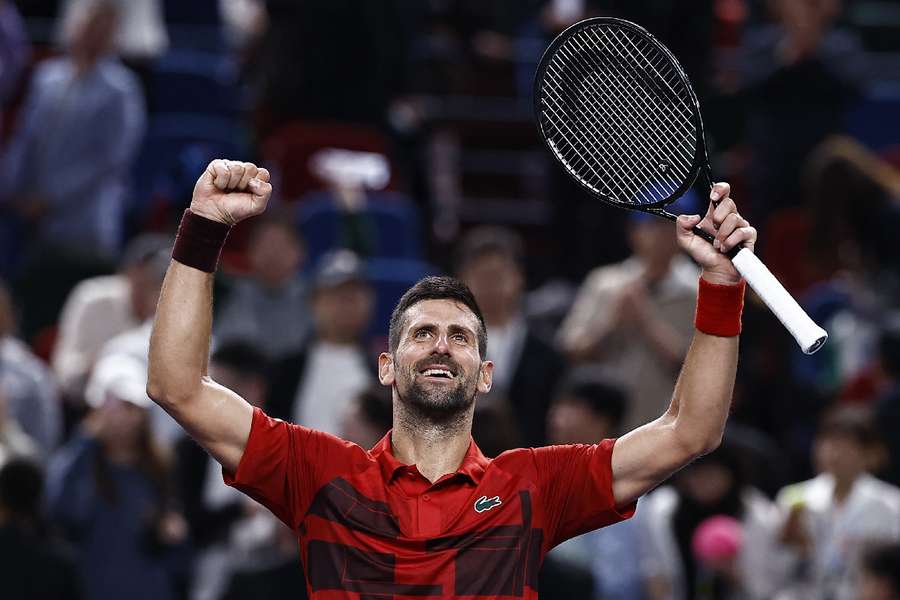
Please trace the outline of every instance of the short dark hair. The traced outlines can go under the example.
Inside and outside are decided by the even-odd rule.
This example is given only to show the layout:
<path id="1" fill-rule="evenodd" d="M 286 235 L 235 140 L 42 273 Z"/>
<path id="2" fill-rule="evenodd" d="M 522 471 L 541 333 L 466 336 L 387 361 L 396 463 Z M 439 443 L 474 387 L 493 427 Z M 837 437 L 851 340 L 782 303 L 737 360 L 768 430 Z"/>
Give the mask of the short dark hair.
<path id="1" fill-rule="evenodd" d="M 40 467 L 30 460 L 22 458 L 14 458 L 7 462 L 0 470 L 0 506 L 16 517 L 35 518 L 40 514 L 40 507 L 43 490 L 43 473 Z"/>
<path id="2" fill-rule="evenodd" d="M 826 411 L 819 425 L 818 437 L 831 437 L 835 436 L 852 439 L 862 447 L 871 447 L 877 445 L 880 439 L 874 420 L 872 411 L 868 407 L 836 405 Z"/>
<path id="3" fill-rule="evenodd" d="M 389 350 L 394 353 L 399 345 L 401 330 L 404 324 L 405 314 L 408 309 L 417 303 L 428 300 L 451 300 L 462 304 L 472 311 L 478 321 L 477 341 L 480 357 L 484 361 L 487 351 L 487 334 L 483 316 L 474 296 L 467 286 L 456 278 L 445 276 L 429 276 L 420 280 L 402 295 L 391 316 L 389 330 Z"/>
<path id="4" fill-rule="evenodd" d="M 252 226 L 248 234 L 249 242 L 251 245 L 270 229 L 281 230 L 287 234 L 290 239 L 302 249 L 306 249 L 306 244 L 299 227 L 296 222 L 296 218 L 294 214 L 289 211 L 281 210 L 275 210 L 254 218 L 251 222 Z"/>
<path id="5" fill-rule="evenodd" d="M 592 377 L 576 375 L 571 375 L 560 385 L 555 398 L 573 398 L 582 403 L 595 415 L 609 417 L 615 430 L 621 426 L 627 404 L 627 396 L 623 388 L 613 382 L 596 376 Z"/>
<path id="6" fill-rule="evenodd" d="M 504 227 L 486 225 L 472 229 L 462 239 L 455 257 L 454 266 L 458 273 L 475 261 L 485 256 L 498 255 L 506 259 L 519 268 L 522 268 L 524 252 L 522 238 L 514 231 Z"/>
<path id="7" fill-rule="evenodd" d="M 265 354 L 256 346 L 248 342 L 242 341 L 230 341 L 218 346 L 211 355 L 211 361 L 222 367 L 232 370 L 245 377 L 267 377 L 269 373 L 269 361 Z"/>

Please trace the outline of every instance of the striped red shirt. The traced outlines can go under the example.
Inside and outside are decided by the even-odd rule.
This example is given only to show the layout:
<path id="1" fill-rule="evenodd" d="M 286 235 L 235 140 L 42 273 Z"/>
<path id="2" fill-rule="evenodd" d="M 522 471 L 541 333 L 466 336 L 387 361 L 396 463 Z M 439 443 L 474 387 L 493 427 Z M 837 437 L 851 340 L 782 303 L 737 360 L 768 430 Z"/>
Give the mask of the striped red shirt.
<path id="1" fill-rule="evenodd" d="M 404 465 L 392 455 L 390 432 L 370 451 L 328 434 L 271 418 L 256 408 L 246 449 L 235 474 L 225 474 L 225 481 L 262 503 L 297 534 L 311 600 L 406 600 L 414 598 L 537 599 L 538 574 L 544 555 L 554 546 L 571 537 L 631 517 L 635 505 L 617 509 L 612 492 L 611 454 L 615 440 L 605 440 L 595 445 L 574 445 L 510 450 L 492 460 L 485 457 L 473 441 L 458 470 L 430 484 L 413 465 Z"/>

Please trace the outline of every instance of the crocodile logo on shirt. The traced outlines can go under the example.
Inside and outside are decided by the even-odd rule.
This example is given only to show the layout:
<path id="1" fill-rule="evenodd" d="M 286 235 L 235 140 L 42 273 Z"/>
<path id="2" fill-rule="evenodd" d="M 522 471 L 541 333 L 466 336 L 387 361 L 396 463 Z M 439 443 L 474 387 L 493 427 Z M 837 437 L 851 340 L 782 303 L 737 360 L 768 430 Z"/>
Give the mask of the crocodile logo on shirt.
<path id="1" fill-rule="evenodd" d="M 502 504 L 502 502 L 498 495 L 491 498 L 483 496 L 475 501 L 474 508 L 477 513 L 482 513 Z"/>

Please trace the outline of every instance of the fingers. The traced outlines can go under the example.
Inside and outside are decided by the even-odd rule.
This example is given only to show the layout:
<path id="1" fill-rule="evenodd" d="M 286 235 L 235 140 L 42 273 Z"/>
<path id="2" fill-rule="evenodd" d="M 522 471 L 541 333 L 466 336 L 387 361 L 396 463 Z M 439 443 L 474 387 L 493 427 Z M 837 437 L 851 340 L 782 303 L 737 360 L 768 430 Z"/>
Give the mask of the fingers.
<path id="1" fill-rule="evenodd" d="M 250 181 L 257 176 L 259 169 L 252 163 L 242 163 L 243 173 L 241 179 L 237 185 L 236 189 L 242 190 L 247 188 Z"/>
<path id="2" fill-rule="evenodd" d="M 213 185 L 220 190 L 226 190 L 229 178 L 228 160 L 220 159 L 215 159 L 207 166 L 207 172 L 211 176 Z"/>
<path id="3" fill-rule="evenodd" d="M 252 184 L 255 180 L 259 184 L 264 183 L 268 185 L 269 175 L 267 169 L 260 169 L 253 163 L 220 159 L 216 159 L 208 165 L 207 170 L 213 185 L 221 191 L 238 191 L 251 190 L 254 194 L 263 189 L 258 187 L 255 191 Z"/>
<path id="4" fill-rule="evenodd" d="M 714 203 L 718 203 L 721 199 L 729 197 L 731 189 L 729 184 L 726 182 L 719 182 L 714 184 L 712 189 L 710 193 L 710 200 Z"/>
<path id="5" fill-rule="evenodd" d="M 242 190 L 239 186 L 245 171 L 244 163 L 236 161 L 229 161 L 228 167 L 229 169 L 229 174 L 228 189 L 233 190 Z"/>
<path id="6" fill-rule="evenodd" d="M 736 247 L 741 246 L 753 251 L 755 246 L 755 242 L 757 238 L 757 230 L 748 224 L 737 228 L 719 244 L 721 252 L 727 252 Z"/>

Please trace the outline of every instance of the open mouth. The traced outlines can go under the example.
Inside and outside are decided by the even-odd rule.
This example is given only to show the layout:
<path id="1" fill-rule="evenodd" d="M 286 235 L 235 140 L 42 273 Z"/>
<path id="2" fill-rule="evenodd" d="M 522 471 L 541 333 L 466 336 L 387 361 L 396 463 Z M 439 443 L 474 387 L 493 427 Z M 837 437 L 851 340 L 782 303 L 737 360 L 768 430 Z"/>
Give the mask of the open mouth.
<path id="1" fill-rule="evenodd" d="M 451 380 L 455 379 L 456 375 L 450 368 L 433 366 L 420 370 L 419 373 L 426 378 Z"/>

